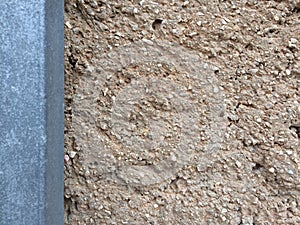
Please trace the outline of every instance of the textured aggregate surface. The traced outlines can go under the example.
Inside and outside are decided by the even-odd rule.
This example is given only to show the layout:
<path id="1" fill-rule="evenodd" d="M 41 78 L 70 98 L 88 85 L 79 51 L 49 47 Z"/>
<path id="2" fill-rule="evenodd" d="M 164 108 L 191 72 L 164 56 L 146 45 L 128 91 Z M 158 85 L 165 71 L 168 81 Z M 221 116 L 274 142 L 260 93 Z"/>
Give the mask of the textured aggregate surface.
<path id="1" fill-rule="evenodd" d="M 65 224 L 300 224 L 300 154 L 299 150 L 300 128 L 300 52 L 300 1 L 210 1 L 206 0 L 174 1 L 127 1 L 65 0 L 65 7 L 65 123 Z"/>

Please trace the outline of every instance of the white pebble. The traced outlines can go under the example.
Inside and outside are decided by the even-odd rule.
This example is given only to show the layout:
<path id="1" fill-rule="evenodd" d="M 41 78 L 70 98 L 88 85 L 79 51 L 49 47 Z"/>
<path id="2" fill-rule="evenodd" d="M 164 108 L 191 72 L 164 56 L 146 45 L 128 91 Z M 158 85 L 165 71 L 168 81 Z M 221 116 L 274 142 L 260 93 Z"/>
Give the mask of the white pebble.
<path id="1" fill-rule="evenodd" d="M 242 164 L 238 161 L 235 162 L 236 166 L 240 168 Z"/>
<path id="2" fill-rule="evenodd" d="M 70 158 L 74 158 L 77 153 L 75 151 L 71 151 L 69 154 Z"/>
<path id="3" fill-rule="evenodd" d="M 293 153 L 293 151 L 292 150 L 288 150 L 286 151 L 287 155 L 292 155 Z"/>
<path id="4" fill-rule="evenodd" d="M 274 173 L 275 171 L 275 170 L 272 166 L 270 169 L 269 167 L 269 172 Z"/>
<path id="5" fill-rule="evenodd" d="M 291 38 L 290 41 L 292 44 L 295 44 L 299 41 L 295 38 Z"/>

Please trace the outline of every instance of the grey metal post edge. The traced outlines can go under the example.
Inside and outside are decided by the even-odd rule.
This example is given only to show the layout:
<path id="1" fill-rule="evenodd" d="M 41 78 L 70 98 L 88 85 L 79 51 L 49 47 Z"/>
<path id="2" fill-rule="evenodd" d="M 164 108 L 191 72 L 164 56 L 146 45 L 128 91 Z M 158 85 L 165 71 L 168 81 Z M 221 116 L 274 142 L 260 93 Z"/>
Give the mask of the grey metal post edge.
<path id="1" fill-rule="evenodd" d="M 63 36 L 63 0 L 12 0 L 8 1 L 0 1 L 0 120 L 0 225 L 63 225 L 63 155 L 64 137 L 63 92 L 64 85 L 63 74 L 63 53 L 64 49 Z"/>

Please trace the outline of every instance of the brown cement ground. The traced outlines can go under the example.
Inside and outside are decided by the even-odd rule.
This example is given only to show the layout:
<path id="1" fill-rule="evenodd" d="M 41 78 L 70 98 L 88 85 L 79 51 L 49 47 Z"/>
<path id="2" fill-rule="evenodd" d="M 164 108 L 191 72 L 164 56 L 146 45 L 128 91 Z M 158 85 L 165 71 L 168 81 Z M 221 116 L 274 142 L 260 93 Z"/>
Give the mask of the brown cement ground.
<path id="1" fill-rule="evenodd" d="M 65 0 L 65 135 L 65 224 L 250 224 L 300 224 L 300 50 L 300 1 L 257 1 L 253 0 L 235 1 L 197 0 L 181 1 L 167 0 L 149 1 Z"/>

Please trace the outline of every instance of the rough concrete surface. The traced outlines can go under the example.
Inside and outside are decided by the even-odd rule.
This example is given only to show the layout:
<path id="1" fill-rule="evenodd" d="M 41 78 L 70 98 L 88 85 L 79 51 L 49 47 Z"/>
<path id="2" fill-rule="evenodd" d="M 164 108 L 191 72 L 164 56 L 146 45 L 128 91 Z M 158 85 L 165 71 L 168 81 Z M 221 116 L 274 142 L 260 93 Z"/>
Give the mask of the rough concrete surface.
<path id="1" fill-rule="evenodd" d="M 203 0 L 177 1 L 127 1 L 65 0 L 65 134 L 65 224 L 269 224 L 300 224 L 300 159 L 299 155 L 300 121 L 300 100 L 299 96 L 300 78 L 300 5 L 300 1 L 214 1 Z"/>

